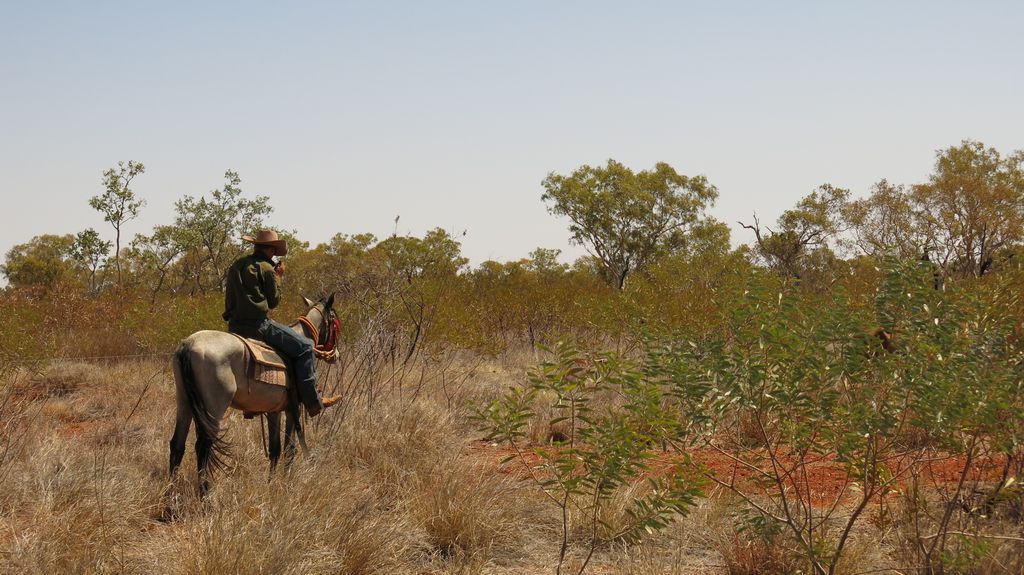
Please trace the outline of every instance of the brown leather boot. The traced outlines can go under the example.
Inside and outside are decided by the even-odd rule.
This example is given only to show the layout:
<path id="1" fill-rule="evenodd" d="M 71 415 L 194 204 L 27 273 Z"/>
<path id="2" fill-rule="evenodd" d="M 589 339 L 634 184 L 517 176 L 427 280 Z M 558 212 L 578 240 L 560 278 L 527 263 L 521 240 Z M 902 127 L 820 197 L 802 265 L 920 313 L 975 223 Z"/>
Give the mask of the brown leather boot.
<path id="1" fill-rule="evenodd" d="M 343 397 L 340 395 L 335 395 L 327 398 L 323 398 L 322 403 L 325 408 L 329 407 L 340 401 Z"/>

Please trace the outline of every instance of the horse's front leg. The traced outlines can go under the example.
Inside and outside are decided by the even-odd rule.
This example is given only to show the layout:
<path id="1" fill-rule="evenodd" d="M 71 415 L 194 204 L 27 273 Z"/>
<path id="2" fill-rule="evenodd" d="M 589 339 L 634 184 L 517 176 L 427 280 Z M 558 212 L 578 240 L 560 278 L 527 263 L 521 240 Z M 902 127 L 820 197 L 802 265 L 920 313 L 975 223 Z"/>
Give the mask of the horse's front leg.
<path id="1" fill-rule="evenodd" d="M 295 458 L 296 454 L 295 438 L 296 432 L 296 425 L 302 425 L 298 423 L 297 410 L 290 406 L 286 413 L 284 440 L 285 464 L 287 469 L 290 467 Z"/>
<path id="2" fill-rule="evenodd" d="M 303 455 L 309 457 L 309 449 L 305 439 L 304 428 L 301 421 L 301 412 L 296 414 L 296 422 L 295 429 L 299 444 L 302 449 Z"/>
<path id="3" fill-rule="evenodd" d="M 273 473 L 279 460 L 281 452 L 281 412 L 265 413 L 267 422 L 268 434 L 268 446 L 270 462 L 270 472 Z"/>

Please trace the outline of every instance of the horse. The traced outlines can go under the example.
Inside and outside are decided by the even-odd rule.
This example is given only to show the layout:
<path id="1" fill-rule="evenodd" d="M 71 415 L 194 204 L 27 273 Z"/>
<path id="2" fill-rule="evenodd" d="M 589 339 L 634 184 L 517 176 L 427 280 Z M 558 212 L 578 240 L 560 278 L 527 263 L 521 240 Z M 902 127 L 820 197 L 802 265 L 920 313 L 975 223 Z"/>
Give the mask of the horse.
<path id="1" fill-rule="evenodd" d="M 172 360 L 175 383 L 177 413 L 174 431 L 169 443 L 169 476 L 173 478 L 182 460 L 191 424 L 195 420 L 197 437 L 195 444 L 200 491 L 204 495 L 208 492 L 210 471 L 223 467 L 230 452 L 219 424 L 229 406 L 249 413 L 265 414 L 268 424 L 270 469 L 273 473 L 281 453 L 280 413 L 287 411 L 285 435 L 286 464 L 295 457 L 294 435 L 306 453 L 308 449 L 304 439 L 297 400 L 288 401 L 293 390 L 248 379 L 246 372 L 247 352 L 243 343 L 233 334 L 221 331 L 203 330 L 189 336 L 182 341 Z M 313 341 L 317 360 L 333 361 L 338 357 L 334 347 L 339 327 L 333 307 L 335 295 L 315 302 L 302 298 L 309 309 L 289 327 Z"/>

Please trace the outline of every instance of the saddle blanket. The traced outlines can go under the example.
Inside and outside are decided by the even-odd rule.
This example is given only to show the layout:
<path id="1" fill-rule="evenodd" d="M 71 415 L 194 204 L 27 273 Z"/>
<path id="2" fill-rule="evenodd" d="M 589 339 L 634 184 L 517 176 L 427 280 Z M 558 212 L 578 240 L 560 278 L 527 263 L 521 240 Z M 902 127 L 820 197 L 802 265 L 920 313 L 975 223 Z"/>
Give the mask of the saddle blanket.
<path id="1" fill-rule="evenodd" d="M 283 368 L 277 368 L 255 363 L 252 369 L 250 378 L 256 381 L 271 385 L 283 387 L 287 387 L 287 370 Z"/>
<path id="2" fill-rule="evenodd" d="M 271 385 L 286 387 L 288 369 L 282 357 L 272 348 L 262 341 L 243 337 L 237 334 L 233 334 L 243 343 L 247 351 L 246 374 L 250 379 Z"/>

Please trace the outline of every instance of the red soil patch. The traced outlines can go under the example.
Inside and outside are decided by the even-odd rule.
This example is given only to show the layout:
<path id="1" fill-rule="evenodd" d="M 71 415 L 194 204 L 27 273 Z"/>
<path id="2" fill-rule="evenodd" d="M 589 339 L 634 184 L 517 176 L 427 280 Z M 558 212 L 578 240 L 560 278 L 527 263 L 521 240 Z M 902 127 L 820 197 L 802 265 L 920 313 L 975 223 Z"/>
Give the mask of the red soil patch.
<path id="1" fill-rule="evenodd" d="M 58 433 L 63 436 L 68 438 L 79 437 L 88 433 L 101 429 L 105 421 L 103 420 L 91 420 L 87 421 L 75 421 L 67 423 L 58 429 Z"/>
<path id="2" fill-rule="evenodd" d="M 773 463 L 767 459 L 750 458 L 746 453 L 742 459 L 748 463 L 757 459 L 757 467 L 773 476 L 784 476 L 784 487 L 802 495 L 808 493 L 814 505 L 830 505 L 838 501 L 848 501 L 859 497 L 863 488 L 863 478 L 851 476 L 834 456 L 809 456 L 801 462 L 795 454 L 778 454 L 774 460 L 779 472 L 773 472 Z M 912 469 L 932 485 L 958 482 L 967 462 L 965 457 L 945 454 L 932 454 L 926 459 L 917 458 L 921 454 L 905 454 L 888 460 L 884 465 L 889 477 L 896 480 L 884 488 L 876 487 L 872 499 L 886 496 L 906 484 L 910 478 Z M 694 461 L 704 467 L 719 480 L 748 489 L 759 487 L 769 493 L 778 491 L 779 487 L 768 477 L 762 475 L 730 456 L 711 449 L 701 449 L 690 454 Z M 967 481 L 997 480 L 1000 476 L 1005 458 L 984 457 L 973 460 L 967 471 Z M 664 454 L 669 459 L 676 458 L 671 454 Z"/>
<path id="3" fill-rule="evenodd" d="M 809 493 L 811 501 L 816 505 L 826 506 L 835 503 L 837 499 L 846 502 L 857 498 L 861 492 L 856 479 L 848 474 L 840 463 L 830 456 L 806 457 L 806 465 L 801 466 L 793 454 L 778 454 L 775 459 L 781 474 L 790 473 L 785 482 L 786 488 L 800 494 Z M 910 477 L 911 466 L 930 485 L 954 484 L 958 482 L 966 464 L 965 457 L 936 453 L 925 459 L 912 459 L 910 454 L 889 460 L 887 464 L 888 473 L 897 479 L 888 489 L 875 494 L 872 499 L 890 494 L 904 485 Z M 760 490 L 767 494 L 777 492 L 778 486 L 750 466 L 736 460 L 734 456 L 707 447 L 689 452 L 692 461 L 704 469 L 719 481 L 736 486 L 748 492 Z M 524 449 L 521 456 L 509 446 L 477 441 L 470 445 L 470 451 L 482 453 L 497 462 L 513 456 L 507 463 L 498 466 L 497 471 L 524 479 L 531 478 L 532 468 L 543 463 L 542 458 L 532 449 Z M 980 457 L 973 461 L 966 475 L 966 482 L 996 481 L 1000 478 L 1005 461 L 1004 457 Z M 668 452 L 655 455 L 650 463 L 652 475 L 664 475 L 672 472 L 682 464 L 682 456 Z M 757 465 L 760 470 L 771 471 L 773 466 L 767 458 L 762 458 Z M 749 453 L 744 453 L 742 459 L 748 464 L 754 460 Z"/>

